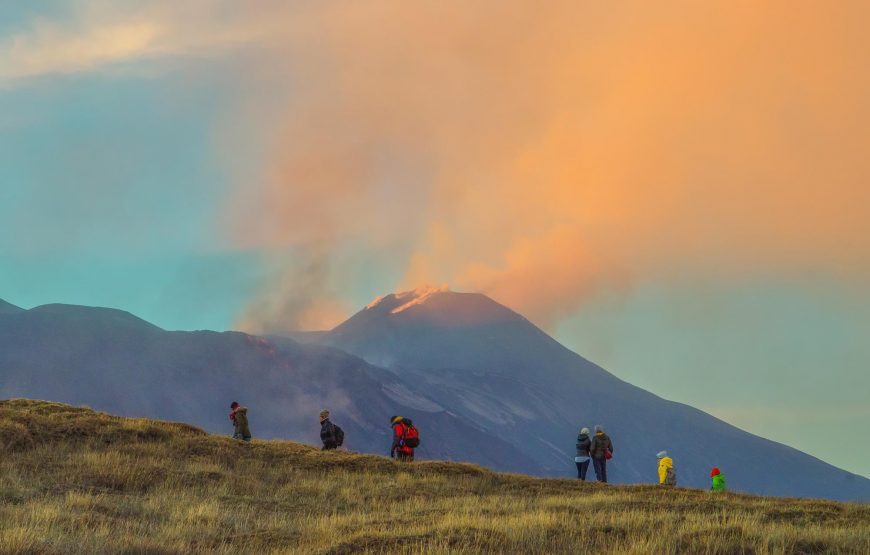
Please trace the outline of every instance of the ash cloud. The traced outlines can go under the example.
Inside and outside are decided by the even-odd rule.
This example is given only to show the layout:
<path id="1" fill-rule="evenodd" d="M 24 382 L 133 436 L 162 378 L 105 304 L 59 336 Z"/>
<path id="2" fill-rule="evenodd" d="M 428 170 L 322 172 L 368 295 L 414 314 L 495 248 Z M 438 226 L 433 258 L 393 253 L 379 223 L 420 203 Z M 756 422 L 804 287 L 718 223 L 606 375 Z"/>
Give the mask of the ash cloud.
<path id="1" fill-rule="evenodd" d="M 208 2 L 181 8 L 169 3 L 125 11 L 108 3 L 86 2 L 79 33 L 35 31 L 14 36 L 17 63 L 5 72 L 8 83 L 38 74 L 90 71 L 135 58 L 226 57 L 226 73 L 245 85 L 241 98 L 216 125 L 216 144 L 238 184 L 219 219 L 224 241 L 236 248 L 280 253 L 286 264 L 267 279 L 240 320 L 248 330 L 320 324 L 339 317 L 347 289 L 359 278 L 365 257 L 391 258 L 389 286 L 412 287 L 424 283 L 450 283 L 454 289 L 482 290 L 546 326 L 578 308 L 589 296 L 668 276 L 725 278 L 816 273 L 865 284 L 870 260 L 870 187 L 870 104 L 870 59 L 863 25 L 870 13 L 864 1 L 804 6 L 716 1 L 701 4 L 632 2 L 627 3 L 483 1 L 464 5 L 386 0 L 371 2 L 246 3 L 218 9 Z M 236 164 L 233 154 L 250 152 L 251 135 L 262 148 L 260 163 Z M 195 28 L 177 23 L 193 11 L 202 23 Z"/>

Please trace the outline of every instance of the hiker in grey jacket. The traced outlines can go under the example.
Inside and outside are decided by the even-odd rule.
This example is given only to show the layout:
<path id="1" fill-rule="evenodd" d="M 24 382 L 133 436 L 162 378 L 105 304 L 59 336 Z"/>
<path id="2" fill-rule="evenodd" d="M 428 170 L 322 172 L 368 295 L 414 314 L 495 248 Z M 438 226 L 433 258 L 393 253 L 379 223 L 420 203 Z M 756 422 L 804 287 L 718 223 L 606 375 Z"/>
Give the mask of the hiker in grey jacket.
<path id="1" fill-rule="evenodd" d="M 606 464 L 607 460 L 613 452 L 613 445 L 611 439 L 604 433 L 603 426 L 595 425 L 595 434 L 591 440 L 590 449 L 593 465 L 598 481 L 607 483 Z"/>
<path id="2" fill-rule="evenodd" d="M 579 432 L 576 444 L 576 451 L 575 462 L 578 472 L 578 479 L 585 481 L 588 468 L 591 460 L 590 451 L 591 441 L 589 437 L 589 429 L 584 427 Z"/>

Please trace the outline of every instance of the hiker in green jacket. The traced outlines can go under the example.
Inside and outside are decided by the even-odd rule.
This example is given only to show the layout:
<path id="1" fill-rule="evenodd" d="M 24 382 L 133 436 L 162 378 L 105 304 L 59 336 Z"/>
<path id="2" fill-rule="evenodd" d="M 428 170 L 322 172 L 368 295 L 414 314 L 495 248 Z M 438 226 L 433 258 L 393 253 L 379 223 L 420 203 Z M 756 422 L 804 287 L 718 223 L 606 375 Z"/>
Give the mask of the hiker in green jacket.
<path id="1" fill-rule="evenodd" d="M 710 474 L 712 482 L 711 490 L 715 492 L 722 492 L 726 491 L 726 485 L 725 478 L 718 468 L 714 467 L 711 471 L 711 474 Z"/>
<path id="2" fill-rule="evenodd" d="M 251 434 L 248 422 L 247 413 L 247 408 L 234 401 L 231 405 L 231 412 L 229 417 L 234 427 L 234 431 L 233 438 L 242 440 L 248 442 L 251 440 Z"/>

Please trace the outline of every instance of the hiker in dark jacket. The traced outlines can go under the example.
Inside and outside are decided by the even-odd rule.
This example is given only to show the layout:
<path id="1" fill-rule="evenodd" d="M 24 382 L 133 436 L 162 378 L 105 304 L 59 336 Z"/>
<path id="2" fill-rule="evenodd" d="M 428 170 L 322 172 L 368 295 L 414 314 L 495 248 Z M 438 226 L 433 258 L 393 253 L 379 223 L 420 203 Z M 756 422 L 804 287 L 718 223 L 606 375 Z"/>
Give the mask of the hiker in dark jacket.
<path id="1" fill-rule="evenodd" d="M 613 445 L 611 439 L 605 434 L 602 425 L 595 425 L 595 434 L 591 440 L 590 447 L 590 453 L 597 480 L 605 483 L 607 482 L 606 465 L 607 460 L 613 452 Z"/>
<path id="2" fill-rule="evenodd" d="M 322 450 L 332 450 L 338 448 L 338 443 L 335 426 L 329 419 L 330 414 L 328 410 L 322 410 L 320 413 L 320 422 L 321 426 L 320 437 L 323 443 Z"/>
<path id="3" fill-rule="evenodd" d="M 590 451 L 591 441 L 589 437 L 589 429 L 584 427 L 580 431 L 576 443 L 576 451 L 575 462 L 578 472 L 578 479 L 585 481 L 586 476 L 590 461 Z"/>
<path id="4" fill-rule="evenodd" d="M 233 438 L 242 440 L 247 442 L 251 440 L 251 434 L 248 422 L 247 413 L 247 408 L 234 401 L 231 404 L 231 411 L 229 415 L 230 420 L 233 424 L 234 428 Z"/>

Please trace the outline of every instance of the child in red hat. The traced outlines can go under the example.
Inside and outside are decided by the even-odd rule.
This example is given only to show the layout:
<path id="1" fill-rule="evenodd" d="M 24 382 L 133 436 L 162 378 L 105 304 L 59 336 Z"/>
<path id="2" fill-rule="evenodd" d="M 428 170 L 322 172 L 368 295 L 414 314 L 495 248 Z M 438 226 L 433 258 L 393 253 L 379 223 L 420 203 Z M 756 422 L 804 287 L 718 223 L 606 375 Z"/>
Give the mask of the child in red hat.
<path id="1" fill-rule="evenodd" d="M 724 476 L 718 468 L 714 467 L 711 471 L 710 475 L 712 481 L 712 485 L 711 489 L 715 492 L 724 492 L 726 489 L 726 484 Z"/>

